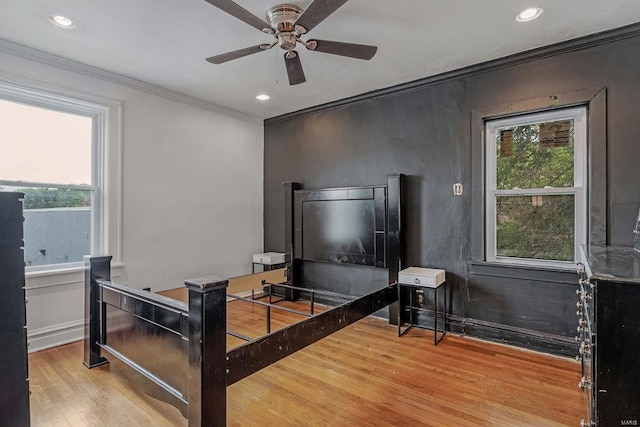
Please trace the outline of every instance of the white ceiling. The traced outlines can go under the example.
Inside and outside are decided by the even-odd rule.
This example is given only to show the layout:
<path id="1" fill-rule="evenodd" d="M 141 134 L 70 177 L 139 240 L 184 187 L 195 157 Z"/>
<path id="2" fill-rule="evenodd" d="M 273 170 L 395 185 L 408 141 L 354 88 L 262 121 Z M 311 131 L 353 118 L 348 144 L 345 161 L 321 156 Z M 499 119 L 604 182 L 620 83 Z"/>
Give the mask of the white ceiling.
<path id="1" fill-rule="evenodd" d="M 299 49 L 307 80 L 303 85 L 289 86 L 283 60 L 283 51 L 276 48 L 220 65 L 209 64 L 203 58 L 229 51 L 272 41 L 271 37 L 232 17 L 202 0 L 0 0 L 0 38 L 65 58 L 146 82 L 260 118 L 266 118 L 440 73 L 518 52 L 634 23 L 640 21 L 640 0 L 351 0 L 311 31 L 313 38 L 377 45 L 379 49 L 372 61 L 363 61 Z M 268 8 L 277 2 L 261 0 L 235 0 L 238 4 L 264 20 Z M 533 5 L 542 6 L 546 11 L 540 19 L 527 23 L 517 23 L 514 18 L 519 11 Z M 62 30 L 48 23 L 47 17 L 53 13 L 68 16 L 77 22 L 76 30 Z M 259 102 L 254 97 L 262 92 L 271 95 L 271 101 Z M 291 2 L 304 8 L 310 4 L 308 0 Z"/>

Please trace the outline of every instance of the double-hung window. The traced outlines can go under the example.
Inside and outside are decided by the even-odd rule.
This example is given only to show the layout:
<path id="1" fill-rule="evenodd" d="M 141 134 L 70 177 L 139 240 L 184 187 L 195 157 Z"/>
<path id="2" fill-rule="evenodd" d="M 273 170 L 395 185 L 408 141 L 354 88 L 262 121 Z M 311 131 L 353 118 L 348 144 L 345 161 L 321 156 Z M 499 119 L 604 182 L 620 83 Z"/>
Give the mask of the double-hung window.
<path id="1" fill-rule="evenodd" d="M 555 110 L 487 121 L 485 131 L 486 154 L 485 223 L 485 247 L 487 260 L 494 262 L 555 267 L 569 267 L 578 257 L 579 246 L 586 241 L 587 213 L 586 189 L 587 153 L 586 107 Z"/>
<path id="2" fill-rule="evenodd" d="M 24 193 L 24 251 L 27 271 L 49 270 L 82 266 L 83 255 L 101 253 L 105 248 L 105 200 L 104 136 L 106 108 L 86 102 L 16 87 L 2 86 L 0 90 L 0 191 L 14 191 Z"/>

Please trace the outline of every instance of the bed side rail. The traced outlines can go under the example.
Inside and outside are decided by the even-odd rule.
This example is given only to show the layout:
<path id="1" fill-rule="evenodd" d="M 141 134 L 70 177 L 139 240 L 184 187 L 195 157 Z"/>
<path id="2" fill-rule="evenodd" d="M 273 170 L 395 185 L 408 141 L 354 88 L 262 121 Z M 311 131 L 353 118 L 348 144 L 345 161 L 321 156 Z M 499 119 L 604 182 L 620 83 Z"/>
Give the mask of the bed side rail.
<path id="1" fill-rule="evenodd" d="M 226 382 L 227 386 L 234 383 L 323 338 L 397 301 L 397 283 L 389 286 L 326 311 L 255 340 L 235 348 L 227 352 L 227 371 Z"/>

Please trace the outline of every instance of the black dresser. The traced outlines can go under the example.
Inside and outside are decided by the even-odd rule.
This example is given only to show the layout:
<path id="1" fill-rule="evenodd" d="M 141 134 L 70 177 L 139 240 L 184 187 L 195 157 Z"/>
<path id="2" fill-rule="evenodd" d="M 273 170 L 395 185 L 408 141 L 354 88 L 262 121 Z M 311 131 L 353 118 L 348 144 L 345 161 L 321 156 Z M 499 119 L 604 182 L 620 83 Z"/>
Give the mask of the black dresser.
<path id="1" fill-rule="evenodd" d="M 629 247 L 598 247 L 590 246 L 582 248 L 582 263 L 577 271 L 580 275 L 577 308 L 578 322 L 576 339 L 580 342 L 579 358 L 582 362 L 582 378 L 579 385 L 587 394 L 587 409 L 583 425 L 592 426 L 640 426 L 640 254 Z"/>
<path id="2" fill-rule="evenodd" d="M 0 341 L 1 345 L 0 354 L 0 426 L 26 426 L 30 425 L 29 402 L 28 367 L 27 355 L 24 262 L 23 245 L 23 223 L 22 200 L 23 194 L 17 193 L 0 192 Z"/>

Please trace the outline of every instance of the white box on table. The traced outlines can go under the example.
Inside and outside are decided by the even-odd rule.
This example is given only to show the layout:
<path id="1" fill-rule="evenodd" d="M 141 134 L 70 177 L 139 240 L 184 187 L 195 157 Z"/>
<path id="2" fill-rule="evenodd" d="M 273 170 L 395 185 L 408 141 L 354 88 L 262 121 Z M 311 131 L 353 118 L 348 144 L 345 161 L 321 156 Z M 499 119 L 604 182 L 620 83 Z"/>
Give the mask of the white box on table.
<path id="1" fill-rule="evenodd" d="M 409 267 L 399 272 L 398 282 L 402 284 L 435 288 L 441 285 L 445 280 L 445 270 L 428 268 L 414 267 Z"/>
<path id="2" fill-rule="evenodd" d="M 285 263 L 285 253 L 267 252 L 268 253 L 254 254 L 253 257 L 253 263 L 257 264 L 270 265 L 274 265 L 281 264 Z"/>

